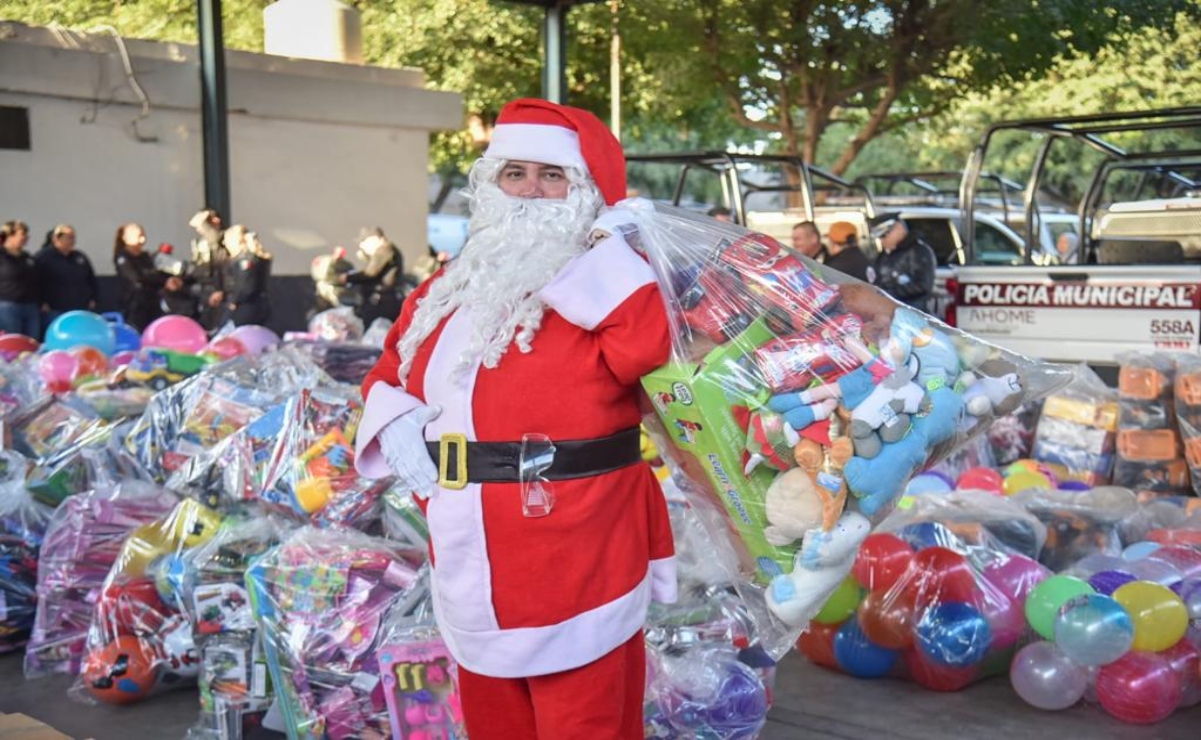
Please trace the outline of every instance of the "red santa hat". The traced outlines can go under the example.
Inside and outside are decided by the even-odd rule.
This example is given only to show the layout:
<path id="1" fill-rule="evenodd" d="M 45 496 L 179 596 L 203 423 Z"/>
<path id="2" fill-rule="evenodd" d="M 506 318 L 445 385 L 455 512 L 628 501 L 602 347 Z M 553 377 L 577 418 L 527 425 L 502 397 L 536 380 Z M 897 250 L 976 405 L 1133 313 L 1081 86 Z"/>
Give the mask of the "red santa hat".
<path id="1" fill-rule="evenodd" d="M 589 111 L 538 99 L 519 99 L 506 104 L 498 116 L 488 148 L 483 155 L 487 157 L 580 168 L 591 176 L 609 206 L 626 197 L 626 170 L 624 154 L 621 145 L 604 123 Z"/>

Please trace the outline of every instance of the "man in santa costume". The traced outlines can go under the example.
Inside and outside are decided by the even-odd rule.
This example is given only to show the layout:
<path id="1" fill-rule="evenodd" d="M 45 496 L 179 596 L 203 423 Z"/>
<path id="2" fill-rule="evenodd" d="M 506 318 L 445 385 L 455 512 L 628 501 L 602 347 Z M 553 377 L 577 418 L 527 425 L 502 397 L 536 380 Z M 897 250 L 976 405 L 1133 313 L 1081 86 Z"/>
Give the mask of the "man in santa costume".
<path id="1" fill-rule="evenodd" d="M 641 738 L 645 656 L 641 630 L 650 600 L 674 601 L 676 584 L 670 527 L 661 489 L 639 453 L 638 379 L 669 359 L 669 338 L 664 306 L 649 265 L 622 239 L 633 219 L 627 209 L 611 207 L 626 195 L 625 163 L 620 145 L 604 125 L 589 112 L 532 98 L 511 102 L 500 112 L 490 145 L 470 174 L 471 234 L 462 253 L 409 296 L 386 341 L 384 354 L 363 384 L 365 407 L 357 438 L 357 466 L 365 476 L 394 475 L 417 496 L 428 518 L 435 613 L 445 642 L 459 664 L 462 706 L 471 740 Z M 535 480 L 522 460 L 551 464 Z"/>

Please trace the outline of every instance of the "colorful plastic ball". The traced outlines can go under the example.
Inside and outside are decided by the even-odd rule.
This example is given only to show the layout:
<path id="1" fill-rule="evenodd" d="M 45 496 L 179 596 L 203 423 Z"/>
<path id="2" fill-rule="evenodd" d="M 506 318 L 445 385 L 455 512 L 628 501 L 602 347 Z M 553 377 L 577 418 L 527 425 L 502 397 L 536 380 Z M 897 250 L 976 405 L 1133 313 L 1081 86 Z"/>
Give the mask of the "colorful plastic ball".
<path id="1" fill-rule="evenodd" d="M 887 590 L 898 580 L 908 567 L 914 553 L 913 548 L 899 537 L 886 533 L 877 533 L 867 536 L 861 545 L 851 570 L 852 575 L 860 585 L 869 590 Z"/>
<path id="2" fill-rule="evenodd" d="M 1179 706 L 1183 708 L 1195 706 L 1201 703 L 1201 650 L 1187 638 L 1182 640 L 1171 648 L 1160 653 L 1169 663 L 1181 678 L 1182 688 L 1182 696 Z"/>
<path id="3" fill-rule="evenodd" d="M 1051 489 L 1055 487 L 1047 476 L 1038 472 L 1027 470 L 1020 470 L 1007 476 L 1003 483 L 1002 490 L 1005 495 L 1012 496 L 1023 491 L 1033 489 Z"/>
<path id="4" fill-rule="evenodd" d="M 1037 633 L 1048 640 L 1054 639 L 1055 620 L 1063 606 L 1074 598 L 1094 593 L 1092 587 L 1081 579 L 1065 575 L 1055 575 L 1045 580 L 1032 590 L 1025 603 L 1025 611 L 1028 622 Z"/>
<path id="5" fill-rule="evenodd" d="M 972 604 L 987 621 L 992 635 L 990 650 L 1005 650 L 1015 646 L 1025 632 L 1026 622 L 1023 606 L 1023 600 L 1010 598 L 1004 594 L 990 588 L 977 599 Z"/>
<path id="6" fill-rule="evenodd" d="M 1075 705 L 1084 696 L 1089 680 L 1090 671 L 1065 656 L 1052 642 L 1040 641 L 1025 645 L 1015 656 L 1010 669 L 1010 682 L 1017 694 L 1028 704 L 1037 708 L 1052 711 L 1063 710 Z"/>
<path id="7" fill-rule="evenodd" d="M 905 666 L 911 678 L 919 685 L 932 691 L 952 692 L 957 691 L 967 686 L 980 675 L 979 667 L 975 665 L 963 668 L 948 666 L 932 660 L 920 650 L 912 649 L 904 653 Z"/>
<path id="8" fill-rule="evenodd" d="M 112 328 L 114 339 L 114 353 L 127 351 L 136 352 L 141 346 L 141 335 L 136 328 L 125 323 L 123 316 L 117 312 L 102 313 L 102 317 L 109 321 Z"/>
<path id="9" fill-rule="evenodd" d="M 11 361 L 27 353 L 37 352 L 41 347 L 40 343 L 33 339 L 24 335 L 15 334 L 0 334 L 0 359 Z"/>
<path id="10" fill-rule="evenodd" d="M 1201 577 L 1194 577 L 1172 585 L 1170 589 L 1180 596 L 1186 607 L 1190 620 L 1197 623 L 1201 623 Z"/>
<path id="11" fill-rule="evenodd" d="M 74 382 L 77 384 L 85 380 L 101 377 L 108 371 L 108 358 L 98 350 L 89 346 L 78 346 L 68 351 L 77 359 L 77 369 Z"/>
<path id="12" fill-rule="evenodd" d="M 1192 529 L 1188 528 L 1168 528 L 1166 529 L 1155 529 L 1148 532 L 1147 539 L 1163 545 L 1177 545 L 1191 547 L 1201 547 L 1201 528 Z"/>
<path id="13" fill-rule="evenodd" d="M 1037 460 L 1029 459 L 1020 459 L 1008 465 L 1002 473 L 1007 477 L 1020 472 L 1038 472 L 1040 465 Z"/>
<path id="14" fill-rule="evenodd" d="M 900 582 L 901 587 L 913 594 L 916 605 L 920 608 L 947 601 L 970 602 L 978 592 L 975 574 L 966 558 L 957 552 L 945 547 L 929 547 L 917 552 Z"/>
<path id="15" fill-rule="evenodd" d="M 1131 573 L 1121 570 L 1106 570 L 1095 573 L 1088 578 L 1088 582 L 1097 593 L 1109 596 L 1118 588 L 1126 584 L 1138 580 Z"/>
<path id="16" fill-rule="evenodd" d="M 1188 547 L 1172 545 L 1162 547 L 1149 555 L 1148 560 L 1165 562 L 1177 569 L 1183 579 L 1201 577 L 1201 551 Z"/>
<path id="17" fill-rule="evenodd" d="M 1040 583 L 1050 577 L 1051 573 L 1047 568 L 1033 559 L 1019 554 L 1012 554 L 984 565 L 982 573 L 984 578 L 1002 594 L 1010 597 L 1019 603 L 1024 603 L 1031 590 Z"/>
<path id="18" fill-rule="evenodd" d="M 913 644 L 914 637 L 913 632 L 917 616 L 913 595 L 902 589 L 870 591 L 858 609 L 857 617 L 861 630 L 868 640 L 886 649 L 899 650 L 906 648 Z"/>
<path id="19" fill-rule="evenodd" d="M 276 333 L 265 327 L 257 325 L 244 325 L 236 328 L 230 335 L 239 341 L 249 353 L 256 355 L 260 354 L 280 344 L 280 338 Z"/>
<path id="20" fill-rule="evenodd" d="M 1174 565 L 1159 559 L 1150 557 L 1129 562 L 1123 569 L 1135 576 L 1137 580 L 1153 582 L 1165 586 L 1169 586 L 1182 580 L 1182 576 L 1179 570 Z"/>
<path id="21" fill-rule="evenodd" d="M 947 493 L 953 489 L 953 485 L 947 482 L 946 477 L 927 472 L 913 477 L 905 487 L 904 494 L 909 496 L 931 494 Z"/>
<path id="22" fill-rule="evenodd" d="M 841 625 L 828 625 L 815 622 L 810 622 L 807 628 L 800 636 L 797 643 L 798 651 L 814 664 L 836 670 L 841 670 L 834 654 L 834 639 Z"/>
<path id="23" fill-rule="evenodd" d="M 931 547 L 956 547 L 962 545 L 962 541 L 946 526 L 938 522 L 919 522 L 905 526 L 897 531 L 896 535 L 909 544 L 916 550 L 920 550 Z"/>
<path id="24" fill-rule="evenodd" d="M 863 632 L 856 620 L 849 620 L 842 625 L 834 639 L 834 654 L 839 667 L 848 674 L 862 678 L 873 678 L 885 676 L 892 670 L 899 656 L 899 651 L 888 649 L 871 642 Z"/>
<path id="25" fill-rule="evenodd" d="M 232 336 L 224 336 L 215 339 L 206 346 L 203 353 L 211 355 L 219 360 L 227 360 L 237 356 L 247 354 L 247 349 L 240 341 Z"/>
<path id="26" fill-rule="evenodd" d="M 1179 595 L 1162 585 L 1143 581 L 1135 581 L 1121 587 L 1114 592 L 1113 597 L 1129 614 L 1134 626 L 1133 651 L 1159 652 L 1174 645 L 1184 636 L 1189 626 L 1189 614 L 1184 602 Z"/>
<path id="27" fill-rule="evenodd" d="M 75 356 L 64 350 L 50 350 L 39 357 L 37 367 L 38 375 L 50 393 L 65 393 L 71 389 L 79 369 L 79 362 Z"/>
<path id="28" fill-rule="evenodd" d="M 982 660 L 992 641 L 992 635 L 988 622 L 978 610 L 969 604 L 958 602 L 945 602 L 925 611 L 919 620 L 916 629 L 916 644 L 926 656 L 936 663 L 956 668 L 963 668 L 977 664 Z"/>
<path id="29" fill-rule="evenodd" d="M 1076 662 L 1086 666 L 1102 666 L 1117 660 L 1129 650 L 1134 640 L 1134 627 L 1129 615 L 1119 603 L 1108 595 L 1090 594 L 1073 599 L 1065 604 L 1055 621 L 1054 632 L 1055 643 L 1063 653 Z"/>
<path id="30" fill-rule="evenodd" d="M 191 354 L 199 354 L 208 343 L 208 337 L 203 327 L 197 322 L 189 317 L 178 315 L 166 315 L 154 320 L 144 330 L 141 337 L 142 347 L 164 349 Z"/>
<path id="31" fill-rule="evenodd" d="M 1066 574 L 1086 579 L 1099 572 L 1114 570 L 1123 570 L 1127 563 L 1123 558 L 1116 556 L 1099 553 L 1093 553 L 1083 558 L 1068 570 Z"/>
<path id="32" fill-rule="evenodd" d="M 110 365 L 114 368 L 126 366 L 132 363 L 135 358 L 137 353 L 134 351 L 118 351 L 112 356 Z"/>
<path id="33" fill-rule="evenodd" d="M 42 350 L 68 350 L 74 347 L 84 345 L 93 347 L 106 355 L 113 354 L 115 341 L 112 326 L 101 316 L 90 311 L 74 310 L 61 314 L 52 321 L 47 329 Z"/>
<path id="34" fill-rule="evenodd" d="M 854 614 L 863 596 L 863 590 L 855 580 L 848 576 L 839 585 L 830 596 L 813 620 L 825 624 L 841 624 Z"/>
<path id="35" fill-rule="evenodd" d="M 1158 543 L 1151 541 L 1142 541 L 1131 544 L 1122 551 L 1122 557 L 1124 560 L 1131 561 L 1139 560 L 1147 557 L 1163 546 Z"/>
<path id="36" fill-rule="evenodd" d="M 184 594 L 188 591 L 190 572 L 185 560 L 177 552 L 162 556 L 153 562 L 149 570 L 153 576 L 156 589 L 162 602 L 178 610 L 182 610 L 185 606 L 183 602 Z"/>
<path id="37" fill-rule="evenodd" d="M 1083 481 L 1075 480 L 1060 480 L 1058 484 L 1058 489 L 1063 491 L 1084 492 L 1089 490 L 1093 487 L 1091 485 Z"/>
<path id="38" fill-rule="evenodd" d="M 1146 652 L 1132 651 L 1116 661 L 1101 668 L 1096 679 L 1096 692 L 1101 706 L 1114 717 L 1133 724 L 1152 724 L 1167 718 L 1179 705 L 1183 691 L 1181 679 L 1168 660 L 1162 656 Z"/>
<path id="39" fill-rule="evenodd" d="M 753 669 L 737 660 L 735 656 L 720 651 L 697 651 L 680 658 L 675 670 L 661 672 L 660 689 L 657 698 L 658 707 L 672 728 L 687 737 L 709 736 L 738 738 L 755 736 L 765 723 L 768 709 L 767 689 Z"/>
<path id="40" fill-rule="evenodd" d="M 955 487 L 959 490 L 981 490 L 999 494 L 1003 493 L 1004 478 L 998 471 L 986 467 L 974 467 L 966 470 L 960 475 Z"/>
<path id="41" fill-rule="evenodd" d="M 111 643 L 88 653 L 81 666 L 81 679 L 88 691 L 99 700 L 112 704 L 129 704 L 146 698 L 154 687 L 156 680 L 156 662 L 153 649 L 137 637 L 130 635 L 120 635 Z"/>

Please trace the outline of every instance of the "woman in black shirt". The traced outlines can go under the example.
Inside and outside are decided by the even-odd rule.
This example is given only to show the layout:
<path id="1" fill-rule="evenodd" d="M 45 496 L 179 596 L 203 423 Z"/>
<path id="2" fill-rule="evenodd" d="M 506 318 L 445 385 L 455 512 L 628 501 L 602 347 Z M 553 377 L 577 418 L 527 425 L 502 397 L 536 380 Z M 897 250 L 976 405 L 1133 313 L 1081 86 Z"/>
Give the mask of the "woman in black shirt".
<path id="1" fill-rule="evenodd" d="M 36 340 L 41 336 L 40 304 L 41 295 L 36 264 L 32 256 L 23 250 L 28 240 L 29 227 L 23 222 L 14 219 L 0 226 L 0 291 L 0 331 L 25 335 Z"/>

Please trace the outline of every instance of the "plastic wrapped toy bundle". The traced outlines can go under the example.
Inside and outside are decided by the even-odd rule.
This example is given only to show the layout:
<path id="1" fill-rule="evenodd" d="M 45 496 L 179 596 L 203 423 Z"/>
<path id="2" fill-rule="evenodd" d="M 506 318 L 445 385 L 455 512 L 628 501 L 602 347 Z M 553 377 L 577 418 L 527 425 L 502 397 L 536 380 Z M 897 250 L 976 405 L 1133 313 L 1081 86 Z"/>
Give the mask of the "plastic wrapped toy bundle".
<path id="1" fill-rule="evenodd" d="M 125 439 L 125 447 L 158 480 L 163 480 L 192 457 L 208 449 L 260 416 L 266 409 L 304 388 L 312 388 L 332 382 L 326 374 L 302 353 L 286 347 L 279 351 L 260 355 L 244 355 L 208 368 L 200 373 L 157 394 Z"/>
<path id="2" fill-rule="evenodd" d="M 358 342 L 353 343 L 349 342 L 306 341 L 296 343 L 296 349 L 309 354 L 318 365 L 338 382 L 360 385 L 382 353 L 382 348 Z"/>
<path id="3" fill-rule="evenodd" d="M 360 340 L 364 332 L 364 326 L 362 321 L 354 312 L 354 307 L 344 306 L 325 310 L 315 315 L 308 323 L 308 331 L 315 339 L 327 342 L 356 342 Z"/>
<path id="4" fill-rule="evenodd" d="M 903 677 L 935 691 L 956 691 L 975 681 L 1005 671 L 1024 633 L 1023 609 L 1030 591 L 1051 573 L 1035 560 L 1046 532 L 1038 521 L 1012 502 L 984 492 L 959 492 L 915 498 L 910 508 L 895 510 L 863 544 L 849 575 L 798 640 L 799 650 L 814 663 L 862 678 Z"/>
<path id="5" fill-rule="evenodd" d="M 215 505 L 258 500 L 274 511 L 323 526 L 352 526 L 363 530 L 380 517 L 380 498 L 391 480 L 361 478 L 354 469 L 353 437 L 363 410 L 359 390 L 353 386 L 333 385 L 319 389 L 304 389 L 266 410 L 262 415 L 200 455 L 194 457 L 167 480 L 168 487 Z"/>
<path id="6" fill-rule="evenodd" d="M 138 481 L 126 481 L 119 484 L 107 482 L 92 490 L 69 497 L 55 510 L 43 541 L 38 568 L 37 611 L 33 631 L 26 650 L 24 670 L 28 679 L 60 673 L 73 674 L 78 673 L 88 631 L 103 585 L 127 538 L 132 531 L 165 515 L 179 502 L 176 496 L 154 485 Z"/>
<path id="7" fill-rule="evenodd" d="M 55 507 L 69 496 L 81 491 L 90 490 L 108 481 L 119 480 L 151 480 L 150 476 L 133 457 L 124 450 L 120 440 L 129 427 L 127 423 L 119 425 L 108 423 L 91 427 L 70 444 L 60 448 L 37 464 L 30 473 L 26 485 L 37 499 Z"/>
<path id="8" fill-rule="evenodd" d="M 1137 511 L 1139 505 L 1136 497 L 1129 489 L 1113 486 L 1103 486 L 1084 491 L 1057 489 L 1028 489 L 1015 495 L 1012 499 L 1041 521 L 1047 529 L 1047 538 L 1039 560 L 1053 572 L 1061 572 L 1090 555 L 1115 556 L 1120 554 L 1123 546 L 1121 535 L 1123 523 Z"/>
<path id="9" fill-rule="evenodd" d="M 1183 442 L 1184 456 L 1189 468 L 1191 491 L 1194 495 L 1201 495 L 1201 357 L 1194 354 L 1181 353 L 1175 357 L 1176 369 L 1174 385 L 1175 409 L 1179 432 Z"/>
<path id="10" fill-rule="evenodd" d="M 458 667 L 442 639 L 430 611 L 419 610 L 413 614 L 401 615 L 395 609 L 388 615 L 378 649 L 381 678 L 392 729 L 392 737 L 413 740 L 462 740 L 467 737 L 462 712 L 458 686 Z M 427 569 L 419 572 L 419 579 L 413 588 L 421 591 L 429 574 Z"/>
<path id="11" fill-rule="evenodd" d="M 0 359 L 0 418 L 6 418 L 15 411 L 29 407 L 40 398 L 48 394 L 37 372 L 38 354 L 28 353 L 10 360 Z"/>
<path id="12" fill-rule="evenodd" d="M 1035 432 L 1033 458 L 1052 467 L 1064 478 L 1080 481 L 1094 486 L 1109 484 L 1112 474 L 1119 414 L 1117 393 L 1109 387 L 1085 364 L 1076 367 L 1076 377 L 1070 385 L 1046 398 Z"/>
<path id="13" fill-rule="evenodd" d="M 70 697 L 88 703 L 97 701 L 120 705 L 141 702 L 157 690 L 194 685 L 200 669 L 200 658 L 193 641 L 193 630 L 184 610 L 185 552 L 214 537 L 221 523 L 221 515 L 194 501 L 182 500 L 164 517 L 131 531 L 103 584 L 94 609 L 79 676 L 69 692 Z"/>
<path id="14" fill-rule="evenodd" d="M 24 486 L 27 461 L 19 453 L 4 450 L 0 454 L 0 654 L 23 647 L 33 627 L 36 611 L 37 564 L 38 556 L 53 509 L 33 499 Z"/>
<path id="15" fill-rule="evenodd" d="M 673 605 L 652 604 L 645 629 L 648 671 L 644 717 L 647 738 L 704 738 L 726 739 L 755 737 L 764 725 L 770 705 L 776 665 L 758 627 L 761 622 L 773 627 L 765 614 L 758 618 L 732 585 L 737 575 L 737 558 L 732 552 L 723 552 L 721 539 L 715 543 L 702 517 L 718 517 L 679 503 L 669 506 L 676 551 L 679 600 Z"/>
<path id="16" fill-rule="evenodd" d="M 379 651 L 384 625 L 395 613 L 408 614 L 427 595 L 418 585 L 418 571 L 425 555 L 420 551 L 402 549 L 390 542 L 350 530 L 326 530 L 304 527 L 254 561 L 245 578 L 289 739 L 341 740 L 389 737 L 392 733 L 380 671 Z"/>
<path id="17" fill-rule="evenodd" d="M 6 432 L 11 435 L 11 448 L 33 460 L 42 461 L 83 439 L 94 439 L 96 434 L 107 425 L 89 406 L 72 395 L 58 397 L 46 396 L 31 405 L 12 412 L 5 421 Z"/>
<path id="18" fill-rule="evenodd" d="M 1067 709 L 1083 699 L 1099 704 L 1108 714 L 1131 724 L 1152 724 L 1167 718 L 1175 709 L 1201 705 L 1201 632 L 1195 628 L 1201 618 L 1201 550 L 1146 541 L 1129 545 L 1120 557 L 1095 555 L 1084 558 L 1067 573 L 1047 578 L 1030 593 L 1025 614 L 1039 641 L 1027 645 L 1015 657 L 1010 677 L 1014 689 L 1027 703 L 1045 710 Z"/>
<path id="19" fill-rule="evenodd" d="M 1005 466 L 1022 459 L 1029 458 L 1032 454 L 1037 422 L 1040 416 L 1042 405 L 1041 401 L 1025 402 L 1012 412 L 997 419 L 987 430 L 986 435 L 996 465 Z"/>
<path id="20" fill-rule="evenodd" d="M 1017 406 L 1065 384 L 1071 372 L 994 347 L 895 301 L 878 290 L 790 252 L 773 239 L 677 209 L 646 205 L 639 216 L 638 233 L 668 304 L 673 345 L 671 362 L 642 379 L 661 425 L 686 462 L 686 473 L 722 505 L 742 547 L 742 571 L 760 584 L 770 584 L 767 601 L 782 621 L 803 626 L 842 580 L 870 526 L 867 517 L 882 516 L 901 494 L 908 479 Z"/>
<path id="21" fill-rule="evenodd" d="M 403 491 L 394 484 L 384 492 L 381 519 L 382 528 L 385 537 L 409 547 L 427 548 L 429 540 L 428 525 L 424 514 L 409 491 Z"/>
<path id="22" fill-rule="evenodd" d="M 245 573 L 252 559 L 274 546 L 293 526 L 290 521 L 249 511 L 227 517 L 212 539 L 186 552 L 183 556 L 180 600 L 193 629 L 193 640 L 199 658 L 200 720 L 189 732 L 187 740 L 240 740 L 246 730 L 260 725 L 273 697 L 267 677 L 267 668 L 245 584 Z"/>
<path id="23" fill-rule="evenodd" d="M 1176 421 L 1176 407 L 1174 398 L 1175 364 L 1172 357 L 1163 353 L 1122 353 L 1117 357 L 1120 364 L 1118 383 L 1119 415 L 1113 483 L 1153 495 L 1173 495 L 1192 491 L 1179 428 Z"/>

